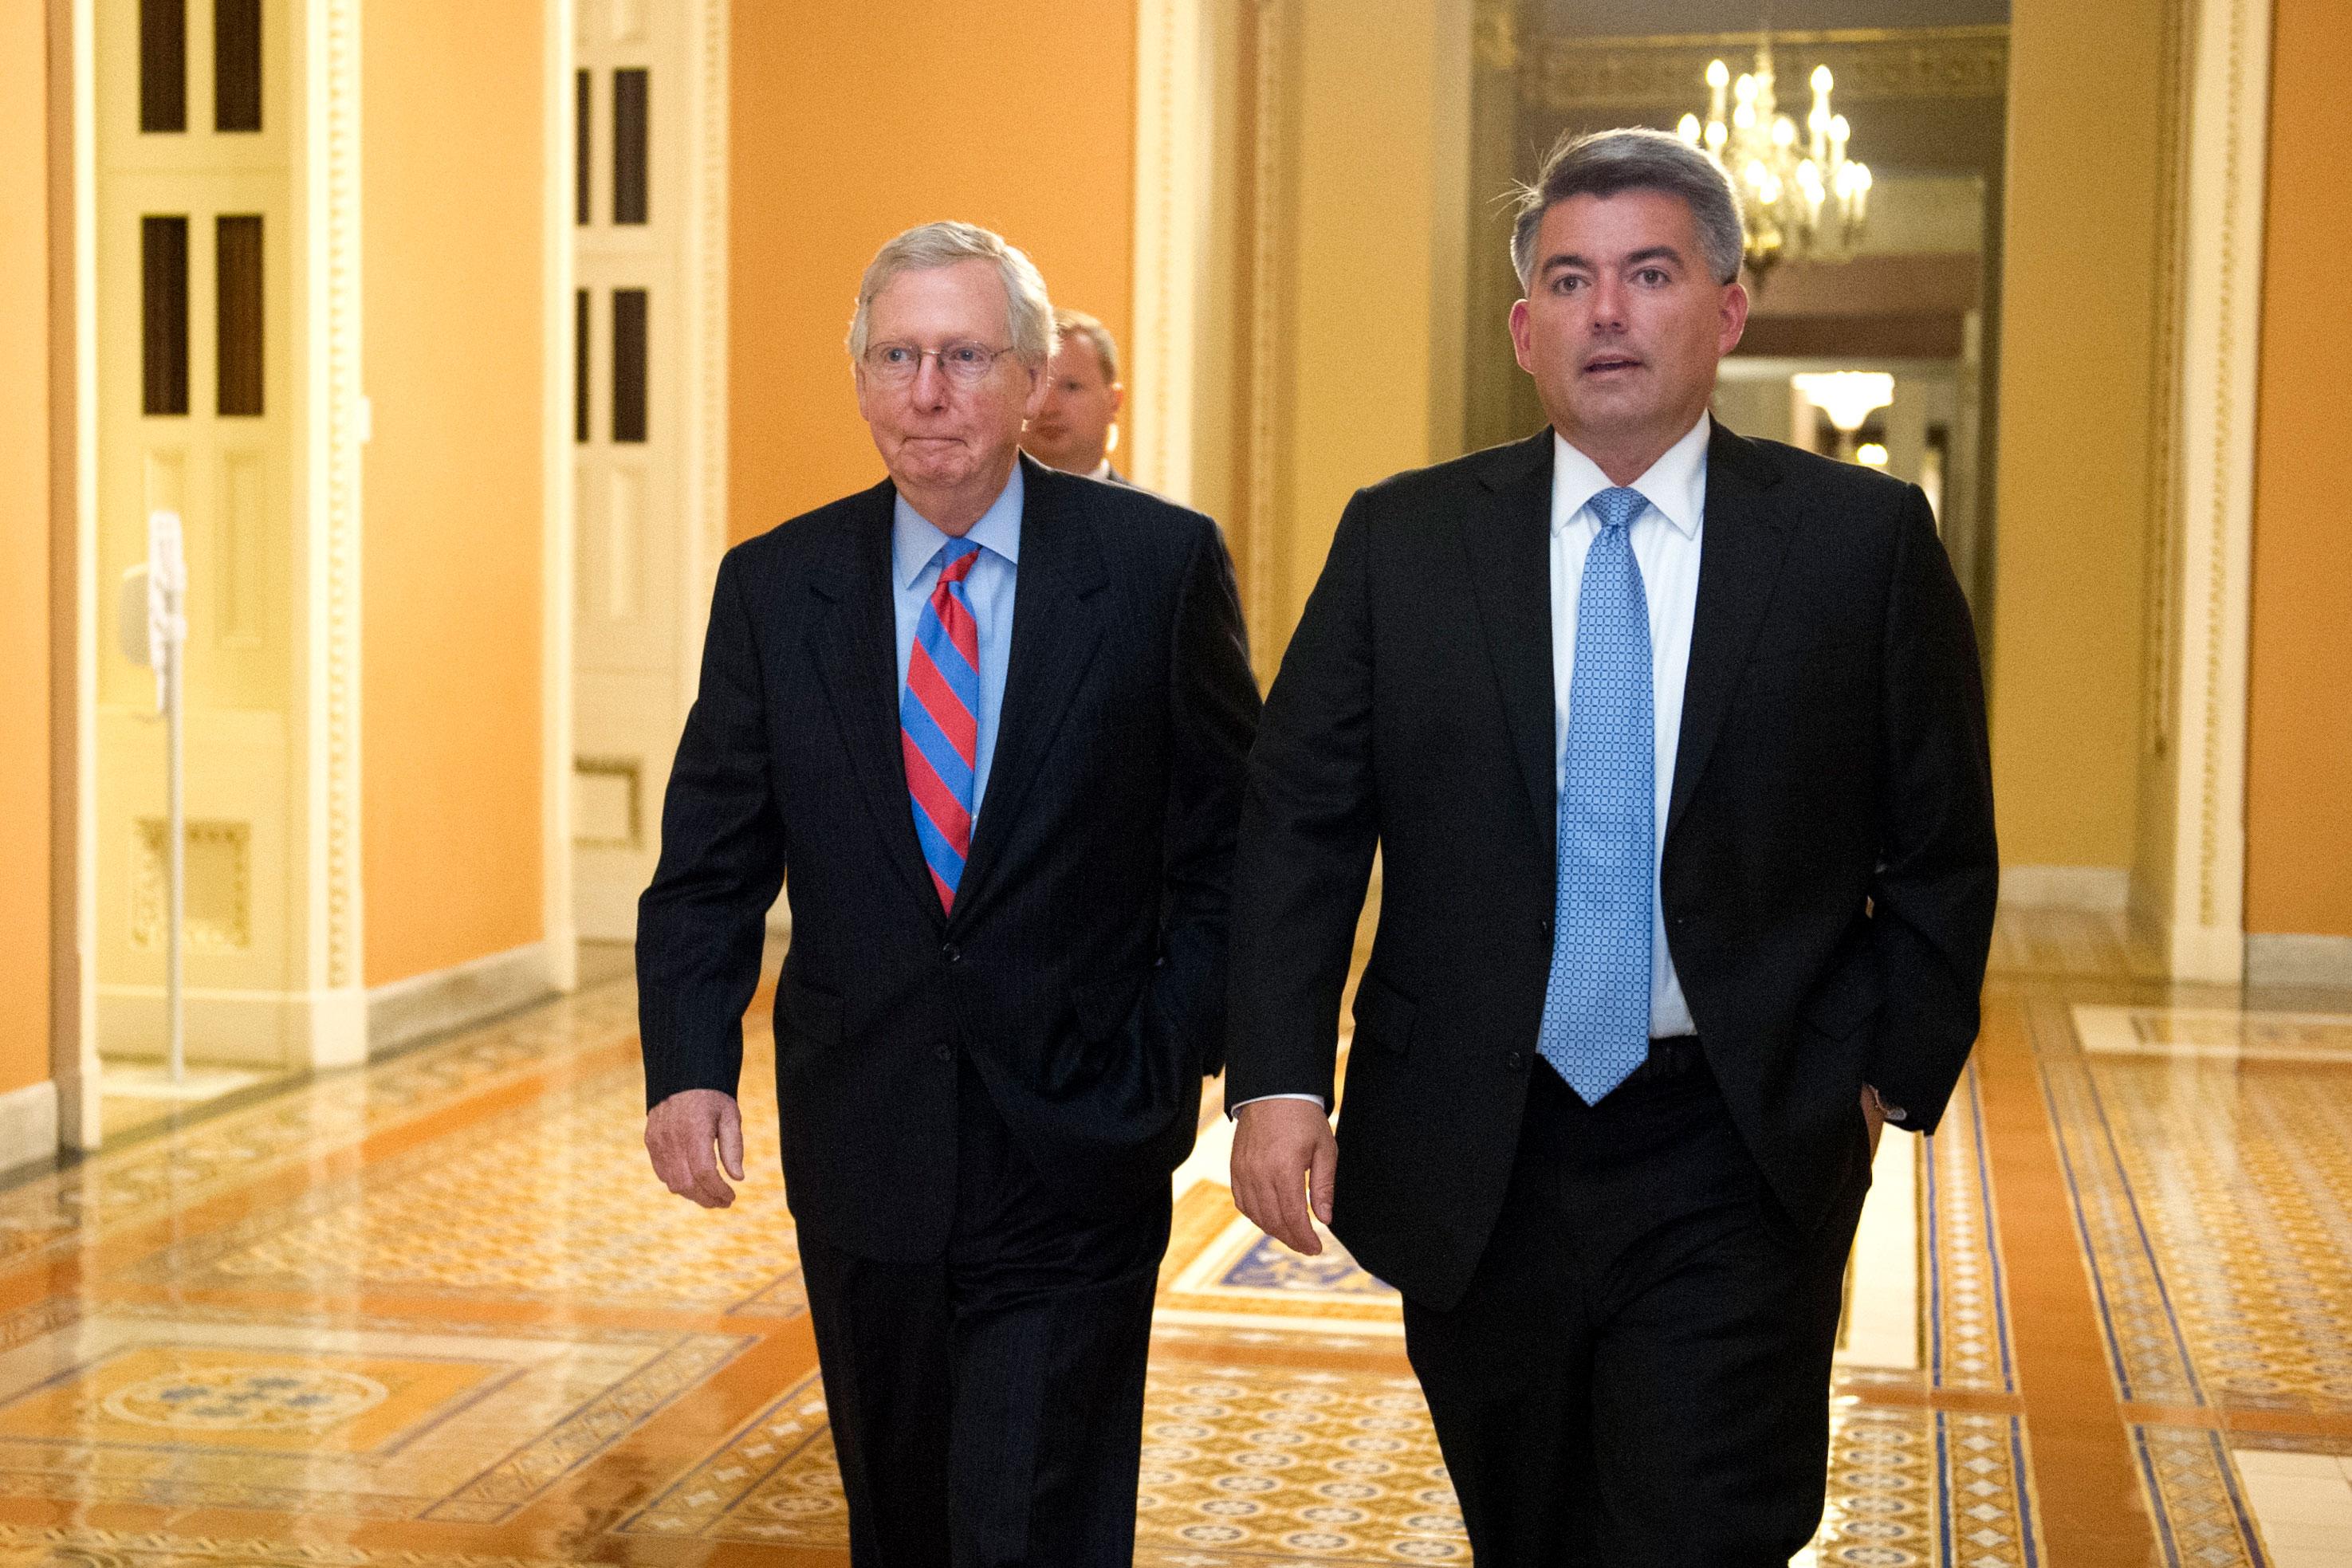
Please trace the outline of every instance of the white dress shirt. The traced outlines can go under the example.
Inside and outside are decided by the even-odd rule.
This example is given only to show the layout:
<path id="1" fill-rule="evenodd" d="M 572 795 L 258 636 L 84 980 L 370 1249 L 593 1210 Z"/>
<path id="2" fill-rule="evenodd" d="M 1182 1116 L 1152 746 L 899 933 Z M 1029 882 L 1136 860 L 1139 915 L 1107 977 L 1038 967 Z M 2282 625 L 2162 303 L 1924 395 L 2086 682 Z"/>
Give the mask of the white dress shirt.
<path id="1" fill-rule="evenodd" d="M 1704 413 L 1696 424 L 1629 486 L 1649 502 L 1630 525 L 1630 542 L 1641 577 L 1649 616 L 1654 684 L 1654 858 L 1662 863 L 1699 579 L 1710 421 Z M 1578 600 L 1586 556 L 1600 527 L 1589 501 L 1613 484 L 1592 460 L 1556 434 L 1552 486 L 1549 565 L 1555 698 L 1555 779 L 1565 763 L 1576 637 Z M 1654 862 L 1650 1035 L 1659 1038 L 1696 1032 L 1667 947 L 1657 867 Z"/>
<path id="2" fill-rule="evenodd" d="M 1653 936 L 1650 1034 L 1654 1039 L 1696 1032 L 1668 950 L 1658 884 L 1696 608 L 1703 531 L 1710 419 L 1704 413 L 1696 424 L 1631 486 L 1649 503 L 1630 526 L 1630 538 L 1649 612 L 1654 680 L 1655 841 L 1653 877 Z M 1550 520 L 1549 578 L 1555 698 L 1555 773 L 1564 768 L 1576 639 L 1577 604 L 1585 558 L 1600 527 L 1589 502 L 1613 484 L 1592 460 L 1555 433 Z M 1259 1097 L 1322 1101 L 1319 1095 L 1287 1093 Z"/>

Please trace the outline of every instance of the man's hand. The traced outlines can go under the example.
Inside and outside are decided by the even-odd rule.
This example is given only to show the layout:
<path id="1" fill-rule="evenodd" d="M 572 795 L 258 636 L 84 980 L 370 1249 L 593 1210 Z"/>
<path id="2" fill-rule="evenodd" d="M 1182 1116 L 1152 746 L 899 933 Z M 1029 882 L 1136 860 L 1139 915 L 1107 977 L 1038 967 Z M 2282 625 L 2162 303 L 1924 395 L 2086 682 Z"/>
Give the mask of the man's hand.
<path id="1" fill-rule="evenodd" d="M 1879 1097 L 1872 1087 L 1865 1085 L 1861 1092 L 1861 1101 L 1868 1130 L 1870 1151 L 1874 1160 L 1877 1151 L 1885 1122 Z"/>
<path id="2" fill-rule="evenodd" d="M 720 1176 L 713 1155 L 714 1143 L 728 1176 L 743 1181 L 741 1126 L 738 1103 L 732 1096 L 709 1089 L 682 1091 L 660 1102 L 646 1115 L 646 1144 L 655 1171 L 671 1192 L 689 1198 L 706 1208 L 731 1207 L 735 1192 Z"/>
<path id="3" fill-rule="evenodd" d="M 1309 1217 L 1310 1199 L 1314 1217 L 1330 1222 L 1337 1146 L 1328 1116 L 1318 1102 L 1277 1098 L 1254 1101 L 1238 1109 L 1230 1178 L 1237 1207 L 1261 1228 L 1302 1254 L 1318 1255 L 1323 1249 Z"/>

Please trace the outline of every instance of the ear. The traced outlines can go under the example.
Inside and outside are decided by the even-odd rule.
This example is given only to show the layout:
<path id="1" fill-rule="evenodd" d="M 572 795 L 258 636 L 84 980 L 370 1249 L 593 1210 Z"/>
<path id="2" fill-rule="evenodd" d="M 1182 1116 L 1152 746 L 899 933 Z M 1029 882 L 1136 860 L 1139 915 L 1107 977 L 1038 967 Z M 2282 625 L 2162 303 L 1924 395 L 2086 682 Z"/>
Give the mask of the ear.
<path id="1" fill-rule="evenodd" d="M 1509 312 L 1508 326 L 1517 361 L 1521 369 L 1532 374 L 1535 370 L 1530 361 L 1532 337 L 1531 308 L 1528 301 L 1523 298 L 1514 303 Z"/>
<path id="2" fill-rule="evenodd" d="M 1041 412 L 1051 385 L 1050 376 L 1046 367 L 1034 365 L 1023 361 L 1020 369 L 1029 377 L 1029 389 L 1024 400 L 1024 422 L 1034 421 Z"/>
<path id="3" fill-rule="evenodd" d="M 1124 387 L 1122 382 L 1112 382 L 1108 389 L 1109 411 L 1115 419 L 1123 407 L 1124 398 Z"/>
<path id="4" fill-rule="evenodd" d="M 1728 354 L 1740 340 L 1750 308 L 1750 298 L 1743 285 L 1736 280 L 1726 287 L 1719 310 L 1718 358 Z"/>

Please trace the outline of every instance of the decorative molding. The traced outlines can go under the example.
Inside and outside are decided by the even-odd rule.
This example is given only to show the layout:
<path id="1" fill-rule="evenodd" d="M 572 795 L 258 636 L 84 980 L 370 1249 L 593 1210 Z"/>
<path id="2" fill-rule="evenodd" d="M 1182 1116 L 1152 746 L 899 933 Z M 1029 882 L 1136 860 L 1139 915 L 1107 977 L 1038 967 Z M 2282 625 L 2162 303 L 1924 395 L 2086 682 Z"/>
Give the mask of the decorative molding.
<path id="1" fill-rule="evenodd" d="M 361 541 L 362 512 L 359 418 L 362 392 L 361 32 L 360 0 L 311 0 L 318 35 L 312 46 L 311 103 L 323 110 L 323 122 L 313 127 L 309 182 L 321 200 L 311 212 L 312 245 L 321 250 L 323 340 L 312 343 L 324 384 L 324 429 L 312 434 L 312 454 L 324 466 L 324 771 L 325 841 L 323 890 L 313 891 L 313 906 L 324 904 L 325 988 L 335 990 L 360 985 L 362 951 L 360 778 Z"/>
<path id="2" fill-rule="evenodd" d="M 1286 353 L 1291 322 L 1294 220 L 1293 191 L 1297 175 L 1297 20 L 1296 0 L 1255 0 L 1249 19 L 1252 93 L 1247 149 L 1249 166 L 1246 337 L 1247 397 L 1244 456 L 1247 574 L 1244 618 L 1253 648 L 1261 661 L 1271 656 L 1281 604 L 1280 542 L 1286 533 L 1290 362 Z"/>
<path id="3" fill-rule="evenodd" d="M 1211 149 L 1206 107 L 1202 0 L 1139 0 L 1134 212 L 1134 279 L 1125 425 L 1132 438 L 1121 459 L 1140 484 L 1183 502 L 1192 500 L 1195 452 L 1194 348 L 1199 329 Z"/>
<path id="4" fill-rule="evenodd" d="M 61 721 L 58 745 L 71 745 L 71 758 L 58 758 L 54 844 L 61 857 L 50 883 L 62 895 L 53 919 L 54 1012 L 50 1062 L 59 1093 L 59 1142 L 75 1150 L 94 1150 L 103 1139 L 97 991 L 98 781 L 97 743 L 98 601 L 98 424 L 95 0 L 71 0 L 69 28 L 51 28 L 52 82 L 70 75 L 70 136 L 60 140 L 70 165 L 50 211 L 70 202 L 70 254 L 52 285 L 70 287 L 70 353 L 58 355 L 58 369 L 71 365 L 71 396 L 52 406 L 52 418 L 70 418 L 70 480 L 53 471 L 53 495 L 59 498 L 53 537 L 59 573 L 53 605 L 62 633 L 52 648 L 63 673 L 51 710 Z"/>
<path id="5" fill-rule="evenodd" d="M 591 834 L 582 831 L 574 810 L 572 834 L 566 852 L 574 848 L 638 849 L 643 843 L 642 761 L 635 758 L 578 758 L 572 763 L 574 778 L 619 779 L 625 790 L 625 831 L 619 836 Z"/>
<path id="6" fill-rule="evenodd" d="M 575 495 L 572 419 L 574 259 L 574 62 L 576 16 L 573 0 L 545 0 L 542 17 L 543 154 L 541 306 L 542 335 L 541 434 L 541 830 L 542 936 L 556 963 L 551 975 L 556 988 L 569 992 L 576 983 L 572 839 L 573 662 L 575 597 Z M 369 1030 L 371 1049 L 375 1049 L 373 1001 Z"/>
<path id="7" fill-rule="evenodd" d="M 2305 935 L 2249 934 L 2245 940 L 2244 982 L 2247 987 L 2303 987 L 2352 989 L 2352 936 Z"/>
<path id="8" fill-rule="evenodd" d="M 2180 528 L 2175 671 L 2171 682 L 2172 884 L 2155 897 L 2174 978 L 2232 983 L 2244 967 L 2243 903 L 2245 758 L 2255 411 L 2269 81 L 2270 9 L 2253 0 L 2197 0 L 2185 9 L 2184 26 L 2193 29 L 2182 240 L 2179 400 L 2182 433 L 2177 504 Z"/>
<path id="9" fill-rule="evenodd" d="M 1704 73 L 1710 59 L 1750 57 L 1768 35 L 1752 32 L 1654 37 L 1549 37 L 1521 51 L 1499 51 L 1486 41 L 1492 26 L 1481 25 L 1482 62 L 1516 53 L 1526 101 L 1557 111 L 1698 102 L 1704 92 Z M 1801 56 L 1806 68 L 1826 63 L 1835 74 L 1840 101 L 2003 98 L 2009 76 L 2009 29 L 2005 25 L 1965 27 L 1776 32 L 1768 37 L 1777 53 Z"/>
<path id="10" fill-rule="evenodd" d="M 246 950 L 252 945 L 251 824 L 234 821 L 190 821 L 184 823 L 185 897 L 183 929 L 190 952 L 222 953 Z M 130 936 L 133 947 L 153 951 L 167 945 L 169 823 L 163 819 L 141 818 L 135 821 L 132 852 L 132 908 Z"/>
<path id="11" fill-rule="evenodd" d="M 2120 912 L 2128 907 L 2131 873 L 2121 866 L 2020 865 L 2003 867 L 2000 873 L 2000 903 L 2012 907 L 2063 909 L 2094 912 Z"/>
<path id="12" fill-rule="evenodd" d="M 471 1026 L 544 998 L 558 991 L 549 943 L 540 941 L 443 969 L 373 987 L 367 993 L 367 1041 L 370 1057 L 428 1037 Z"/>
<path id="13" fill-rule="evenodd" d="M 2144 611 L 2147 620 L 2143 674 L 2143 743 L 2147 755 L 2161 760 L 2171 747 L 2174 718 L 2170 708 L 2179 547 L 2180 454 L 2183 433 L 2181 335 L 2184 308 L 2184 225 L 2188 191 L 2187 138 L 2191 109 L 2190 36 L 2185 15 L 2195 0 L 2164 0 L 2164 36 L 2158 78 L 2158 229 L 2152 283 L 2150 436 L 2147 472 L 2150 513 L 2145 573 Z"/>

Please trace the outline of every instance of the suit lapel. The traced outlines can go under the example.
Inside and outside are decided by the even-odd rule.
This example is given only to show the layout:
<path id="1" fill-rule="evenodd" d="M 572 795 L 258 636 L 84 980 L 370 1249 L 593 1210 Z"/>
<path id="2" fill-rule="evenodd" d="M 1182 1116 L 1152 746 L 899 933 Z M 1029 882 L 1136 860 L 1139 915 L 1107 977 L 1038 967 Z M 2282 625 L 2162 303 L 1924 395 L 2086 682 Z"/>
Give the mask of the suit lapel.
<path id="1" fill-rule="evenodd" d="M 1670 836 L 1687 807 L 1736 692 L 1769 602 L 1788 544 L 1789 524 L 1771 493 L 1780 476 L 1763 450 L 1717 424 L 1710 438 L 1700 572 L 1666 832 Z"/>
<path id="2" fill-rule="evenodd" d="M 1080 485 L 1023 456 L 1024 496 L 1012 644 L 993 756 L 951 924 L 962 925 L 982 905 L 1024 797 L 1044 761 L 1102 638 L 1106 576 L 1091 520 L 1070 504 Z"/>
<path id="3" fill-rule="evenodd" d="M 1462 534 L 1477 596 L 1489 659 L 1500 693 L 1507 725 L 1522 770 L 1542 855 L 1549 861 L 1555 853 L 1557 780 L 1549 556 L 1553 434 L 1549 428 L 1531 439 L 1496 451 L 1480 476 L 1486 490 Z"/>
<path id="4" fill-rule="evenodd" d="M 811 630 L 817 667 L 861 793 L 872 813 L 890 862 L 935 921 L 944 919 L 914 831 L 898 722 L 898 690 L 890 543 L 895 490 L 887 481 L 864 495 L 851 520 L 836 538 L 831 559 L 811 576 L 813 591 L 827 604 Z"/>

